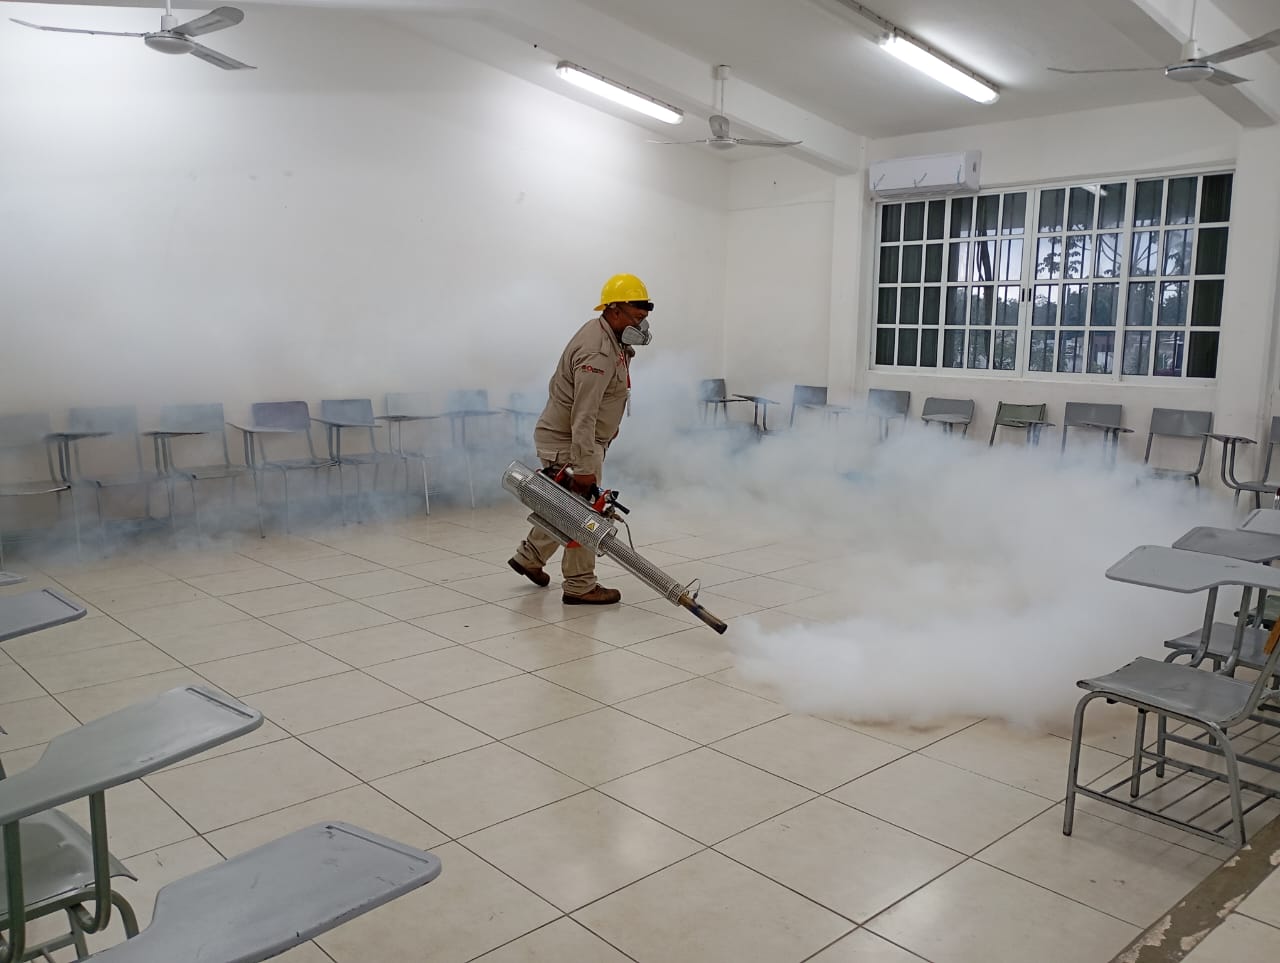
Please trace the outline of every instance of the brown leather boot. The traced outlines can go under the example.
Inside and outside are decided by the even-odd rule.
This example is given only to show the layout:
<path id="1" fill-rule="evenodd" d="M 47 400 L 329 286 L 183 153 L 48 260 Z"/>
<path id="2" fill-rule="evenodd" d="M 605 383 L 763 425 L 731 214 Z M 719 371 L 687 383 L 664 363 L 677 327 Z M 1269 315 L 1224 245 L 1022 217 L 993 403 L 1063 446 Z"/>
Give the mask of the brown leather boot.
<path id="1" fill-rule="evenodd" d="M 527 578 L 536 585 L 540 587 L 546 587 L 550 581 L 550 576 L 541 568 L 533 568 L 525 567 L 514 557 L 508 560 L 509 566 L 516 572 Z"/>
<path id="2" fill-rule="evenodd" d="M 604 587 L 597 584 L 594 588 L 582 595 L 563 594 L 562 599 L 563 603 L 569 605 L 606 605 L 620 603 L 621 595 L 619 590 Z"/>

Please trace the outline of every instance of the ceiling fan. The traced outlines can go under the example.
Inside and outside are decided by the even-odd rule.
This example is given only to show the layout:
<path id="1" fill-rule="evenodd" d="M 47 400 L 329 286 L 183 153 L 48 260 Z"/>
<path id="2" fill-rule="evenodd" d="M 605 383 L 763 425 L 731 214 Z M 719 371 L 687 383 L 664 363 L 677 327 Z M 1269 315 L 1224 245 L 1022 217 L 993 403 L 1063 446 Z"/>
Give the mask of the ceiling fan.
<path id="1" fill-rule="evenodd" d="M 1180 82 L 1206 81 L 1219 86 L 1231 86 L 1248 80 L 1223 69 L 1218 65 L 1247 55 L 1280 46 L 1280 28 L 1241 43 L 1207 54 L 1200 49 L 1195 38 L 1196 0 L 1193 0 L 1189 35 L 1182 47 L 1181 60 L 1163 67 L 1142 67 L 1099 69 L 1069 69 L 1049 67 L 1050 71 L 1067 74 L 1085 74 L 1131 72 L 1162 70 L 1167 78 Z"/>
<path id="2" fill-rule="evenodd" d="M 702 139 L 685 141 L 652 141 L 656 143 L 672 145 L 681 144 L 705 144 L 720 150 L 728 149 L 739 145 L 772 148 L 792 147 L 798 145 L 802 141 L 777 141 L 735 137 L 730 135 L 730 122 L 724 114 L 724 87 L 731 68 L 726 65 L 717 65 L 715 69 L 715 113 L 709 117 L 711 137 Z"/>
<path id="3" fill-rule="evenodd" d="M 162 53 L 173 54 L 189 53 L 197 58 L 227 70 L 257 69 L 195 42 L 191 38 L 236 25 L 243 20 L 244 13 L 236 8 L 223 6 L 195 19 L 179 25 L 171 12 L 170 0 L 166 0 L 165 11 L 161 18 L 161 25 L 159 31 L 143 33 L 107 31 L 49 26 L 12 18 L 13 22 L 29 27 L 45 31 L 127 37 L 141 37 L 147 46 Z"/>

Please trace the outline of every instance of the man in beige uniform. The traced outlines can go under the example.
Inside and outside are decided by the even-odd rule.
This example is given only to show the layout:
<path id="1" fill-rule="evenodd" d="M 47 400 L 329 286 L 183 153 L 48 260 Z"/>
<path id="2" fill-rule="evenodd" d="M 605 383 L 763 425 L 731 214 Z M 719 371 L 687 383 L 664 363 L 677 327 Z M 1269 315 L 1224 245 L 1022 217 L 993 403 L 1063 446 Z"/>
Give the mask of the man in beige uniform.
<path id="1" fill-rule="evenodd" d="M 600 478 L 606 449 L 618 432 L 630 392 L 629 362 L 635 351 L 632 345 L 650 343 L 647 316 L 653 307 L 644 284 L 634 275 L 620 274 L 606 281 L 596 310 L 602 313 L 582 326 L 566 346 L 548 385 L 548 401 L 534 429 L 536 451 L 544 466 L 573 469 L 573 490 L 586 496 Z M 613 604 L 620 601 L 620 591 L 598 585 L 594 572 L 595 556 L 589 549 L 566 547 L 562 560 L 564 604 Z M 560 544 L 535 526 L 509 561 L 511 568 L 543 588 L 551 579 L 543 568 Z"/>

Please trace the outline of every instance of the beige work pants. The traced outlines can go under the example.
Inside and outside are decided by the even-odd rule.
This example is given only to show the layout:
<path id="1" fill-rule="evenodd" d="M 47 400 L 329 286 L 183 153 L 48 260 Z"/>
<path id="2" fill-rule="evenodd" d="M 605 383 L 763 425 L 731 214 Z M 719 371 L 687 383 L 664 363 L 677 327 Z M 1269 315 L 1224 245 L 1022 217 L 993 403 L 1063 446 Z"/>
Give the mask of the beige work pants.
<path id="1" fill-rule="evenodd" d="M 579 548 L 565 548 L 561 563 L 564 594 L 579 596 L 590 592 L 598 583 L 594 570 L 596 557 L 590 549 Z M 516 561 L 527 568 L 543 568 L 561 546 L 557 540 L 534 526 L 515 554 Z M 544 459 L 543 466 L 548 467 L 553 463 Z"/>

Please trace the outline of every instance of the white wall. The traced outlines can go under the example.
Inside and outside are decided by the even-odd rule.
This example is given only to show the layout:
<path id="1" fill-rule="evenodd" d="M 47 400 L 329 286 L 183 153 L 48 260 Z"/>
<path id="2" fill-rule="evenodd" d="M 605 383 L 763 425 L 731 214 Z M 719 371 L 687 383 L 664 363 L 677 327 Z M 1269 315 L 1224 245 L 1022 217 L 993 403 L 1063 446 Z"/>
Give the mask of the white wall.
<path id="1" fill-rule="evenodd" d="M 382 395 L 386 391 L 487 387 L 502 404 L 510 387 L 542 386 L 567 336 L 592 313 L 602 280 L 618 271 L 635 272 L 651 286 L 657 341 L 636 370 L 681 350 L 694 350 L 720 367 L 728 164 L 701 150 L 649 146 L 650 132 L 438 46 L 373 15 L 253 6 L 241 26 L 206 38 L 212 46 L 260 67 L 254 72 L 224 72 L 191 57 L 163 57 L 133 40 L 38 33 L 6 22 L 0 28 L 0 293 L 5 363 L 0 410 L 61 410 L 70 405 L 222 400 L 237 417 L 251 400 Z M 4 13 L 41 22 L 122 30 L 155 29 L 156 10 L 8 5 Z"/>

